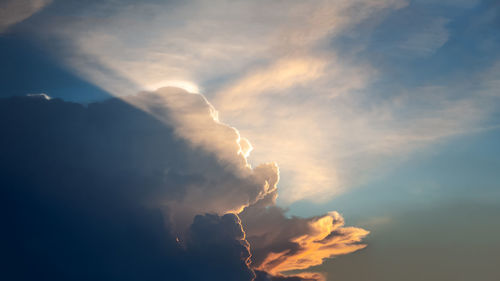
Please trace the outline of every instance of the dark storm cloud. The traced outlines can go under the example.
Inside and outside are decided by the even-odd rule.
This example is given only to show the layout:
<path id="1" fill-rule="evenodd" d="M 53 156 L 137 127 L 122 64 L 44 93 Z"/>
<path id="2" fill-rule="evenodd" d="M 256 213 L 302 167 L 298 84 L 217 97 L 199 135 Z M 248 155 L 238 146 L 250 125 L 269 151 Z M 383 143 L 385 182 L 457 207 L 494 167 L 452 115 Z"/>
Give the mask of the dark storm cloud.
<path id="1" fill-rule="evenodd" d="M 1 233 L 3 270 L 0 274 L 4 280 L 251 280 L 256 276 L 250 265 L 250 252 L 240 220 L 236 214 L 210 214 L 181 218 L 193 222 L 188 229 L 179 229 L 176 218 L 178 210 L 171 207 L 167 202 L 182 202 L 196 191 L 204 194 L 207 201 L 214 200 L 215 196 L 224 197 L 224 182 L 242 187 L 258 186 L 250 171 L 244 178 L 213 153 L 201 147 L 197 148 L 177 134 L 175 128 L 118 99 L 113 99 L 85 106 L 39 95 L 0 99 L 0 127 L 2 131 L 0 142 L 1 197 L 2 229 Z M 203 201 L 197 206 L 185 206 L 202 214 Z M 214 173 L 222 180 L 206 179 L 209 173 Z M 214 184 L 213 191 L 207 188 Z"/>
<path id="2" fill-rule="evenodd" d="M 85 106 L 40 94 L 0 99 L 0 160 L 3 233 L 1 237 L 4 244 L 2 256 L 6 267 L 2 274 L 8 279 L 27 280 L 39 279 L 66 280 L 259 280 L 323 280 L 321 275 L 308 273 L 297 276 L 283 276 L 282 271 L 302 269 L 322 263 L 324 258 L 352 252 L 365 246 L 357 243 L 368 233 L 361 229 L 343 227 L 343 220 L 337 213 L 311 218 L 286 218 L 283 209 L 276 207 L 278 172 L 276 164 L 270 163 L 252 168 L 245 160 L 251 145 L 235 129 L 217 121 L 215 109 L 199 94 L 191 94 L 176 88 L 165 88 L 121 99 L 115 98 Z"/>
<path id="3" fill-rule="evenodd" d="M 2 135 L 0 147 L 2 179 L 2 232 L 4 267 L 2 274 L 4 280 L 156 280 L 161 277 L 180 280 L 187 270 L 182 262 L 185 255 L 159 209 L 146 208 L 143 203 L 150 194 L 159 194 L 155 187 L 162 178 L 162 171 L 155 169 L 154 165 L 171 165 L 174 160 L 181 167 L 184 162 L 181 154 L 187 150 L 184 144 L 173 139 L 171 130 L 142 112 L 118 100 L 112 100 L 99 104 L 93 104 L 86 108 L 81 105 L 57 100 L 48 100 L 41 95 L 27 98 L 13 98 L 0 100 L 0 124 Z M 195 176 L 189 177 L 174 173 L 166 180 L 173 185 L 177 182 L 195 181 Z M 151 151 L 152 147 L 176 147 L 160 151 Z M 170 196 L 178 196 L 177 191 L 170 191 Z"/>
<path id="4" fill-rule="evenodd" d="M 158 93 L 148 93 L 128 98 L 127 101 L 154 111 L 154 117 L 118 99 L 110 99 L 104 102 L 91 104 L 87 106 L 39 97 L 6 99 L 2 103 L 2 117 L 1 125 L 4 131 L 1 148 L 7 150 L 2 160 L 6 172 L 17 173 L 21 171 L 30 178 L 36 178 L 36 186 L 43 189 L 50 187 L 57 193 L 70 186 L 72 196 L 87 195 L 90 186 L 100 185 L 96 189 L 102 194 L 116 194 L 126 200 L 163 210 L 175 226 L 177 232 L 181 233 L 186 230 L 196 214 L 236 212 L 274 189 L 277 182 L 277 168 L 271 164 L 262 165 L 253 169 L 248 166 L 244 157 L 239 152 L 241 142 L 237 131 L 212 119 L 210 106 L 201 95 L 191 94 L 178 89 L 167 88 Z M 96 200 L 102 200 L 101 194 L 95 194 Z"/>

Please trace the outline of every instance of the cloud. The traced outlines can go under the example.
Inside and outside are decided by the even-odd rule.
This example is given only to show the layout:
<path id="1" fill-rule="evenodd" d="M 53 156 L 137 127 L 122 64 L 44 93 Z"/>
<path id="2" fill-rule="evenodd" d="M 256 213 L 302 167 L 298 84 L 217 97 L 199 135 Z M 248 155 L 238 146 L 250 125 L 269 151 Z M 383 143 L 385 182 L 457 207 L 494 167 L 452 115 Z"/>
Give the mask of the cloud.
<path id="1" fill-rule="evenodd" d="M 269 201 L 264 200 L 245 209 L 240 215 L 247 233 L 247 239 L 252 246 L 252 258 L 253 264 L 257 269 L 276 274 L 289 271 L 306 269 L 312 266 L 323 264 L 324 259 L 346 254 L 362 249 L 367 246 L 359 242 L 370 232 L 363 229 L 352 227 L 345 227 L 343 218 L 336 212 L 332 212 L 325 215 L 311 218 L 286 217 L 284 209 L 271 205 L 266 207 Z"/>
<path id="2" fill-rule="evenodd" d="M 306 219 L 286 218 L 282 209 L 274 207 L 279 177 L 277 165 L 273 163 L 253 167 L 245 160 L 252 145 L 237 130 L 217 121 L 214 108 L 199 94 L 192 94 L 178 88 L 162 88 L 155 92 L 144 92 L 134 96 L 83 105 L 50 98 L 43 94 L 0 99 L 0 123 L 4 136 L 0 142 L 0 160 L 3 220 L 6 231 L 1 234 L 4 241 L 10 242 L 3 254 L 9 256 L 7 276 L 17 275 L 17 280 L 47 279 L 60 280 L 113 280 L 252 280 L 262 278 L 274 280 L 321 280 L 319 275 L 282 276 L 281 271 L 293 268 L 298 269 L 321 263 L 324 258 L 354 251 L 352 235 L 336 234 L 343 232 L 351 233 L 351 229 L 342 227 L 340 215 L 334 213 L 321 217 Z M 272 240 L 261 243 L 255 233 L 275 235 Z M 277 234 L 272 233 L 271 222 L 280 228 Z M 275 263 L 277 253 L 286 256 Z M 276 241 L 279 251 L 269 245 Z M 242 222 L 237 214 L 244 209 L 240 217 L 249 222 Z M 298 230 L 283 236 L 290 229 Z"/>
<path id="3" fill-rule="evenodd" d="M 46 6 L 52 2 L 52 0 L 8 0 L 0 2 L 0 33 L 4 32 L 10 27 L 30 17 L 34 14 L 38 12 Z"/>
<path id="4" fill-rule="evenodd" d="M 141 111 L 119 100 L 114 99 L 85 106 L 37 95 L 0 100 L 0 124 L 4 134 L 0 142 L 0 158 L 3 231 L 0 236 L 6 243 L 2 253 L 5 268 L 1 274 L 5 279 L 26 280 L 40 279 L 46 280 L 220 280 L 221 275 L 249 276 L 238 280 L 252 280 L 252 271 L 244 264 L 226 262 L 232 253 L 246 251 L 239 244 L 242 238 L 236 231 L 242 227 L 234 216 L 201 215 L 190 219 L 193 224 L 183 236 L 179 236 L 178 227 L 168 214 L 172 212 L 153 202 L 158 199 L 184 198 L 191 185 L 203 182 L 203 172 L 194 167 L 190 170 L 189 158 L 203 160 L 223 171 L 214 158 L 188 146 L 185 142 L 174 136 L 172 129 Z M 224 269 L 202 268 L 201 264 L 210 259 L 224 264 Z M 219 236 L 203 236 L 214 231 Z M 204 227 L 210 221 L 210 230 Z"/>

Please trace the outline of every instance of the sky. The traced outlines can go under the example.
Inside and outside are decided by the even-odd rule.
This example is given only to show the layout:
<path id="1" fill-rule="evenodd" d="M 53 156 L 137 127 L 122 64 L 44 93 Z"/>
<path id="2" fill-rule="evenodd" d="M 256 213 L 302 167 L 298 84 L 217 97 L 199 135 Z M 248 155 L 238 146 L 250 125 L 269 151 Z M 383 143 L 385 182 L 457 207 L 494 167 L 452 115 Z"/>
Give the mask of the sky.
<path id="1" fill-rule="evenodd" d="M 43 279 L 198 280 L 497 280 L 500 222 L 500 51 L 500 2 L 492 0 L 433 0 L 203 1 L 147 1 L 1 0 L 0 5 L 0 102 L 3 137 L 0 155 L 5 206 L 9 232 L 3 235 L 9 246 L 6 256 L 10 269 L 5 274 L 21 280 Z"/>

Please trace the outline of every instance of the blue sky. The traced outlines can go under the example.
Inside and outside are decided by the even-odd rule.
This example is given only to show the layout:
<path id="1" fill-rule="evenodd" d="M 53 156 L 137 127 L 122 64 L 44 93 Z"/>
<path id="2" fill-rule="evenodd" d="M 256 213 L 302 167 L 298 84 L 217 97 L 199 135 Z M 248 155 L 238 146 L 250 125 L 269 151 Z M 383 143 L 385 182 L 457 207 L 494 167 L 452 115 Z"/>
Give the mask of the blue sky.
<path id="1" fill-rule="evenodd" d="M 462 266 L 461 257 L 478 254 L 475 261 L 486 265 L 462 269 L 465 276 L 475 276 L 482 280 L 495 280 L 492 249 L 499 249 L 497 242 L 500 194 L 498 172 L 500 168 L 500 4 L 496 1 L 437 1 L 373 0 L 304 2 L 300 1 L 89 1 L 28 0 L 20 2 L 8 1 L 0 5 L 10 15 L 0 21 L 0 97 L 45 93 L 51 97 L 85 104 L 117 97 L 178 128 L 181 137 L 235 165 L 242 164 L 226 151 L 226 146 L 233 148 L 226 135 L 206 131 L 191 122 L 207 122 L 202 115 L 182 115 L 179 108 L 167 108 L 185 119 L 172 121 L 157 113 L 148 101 L 128 97 L 142 91 L 153 91 L 162 87 L 179 87 L 202 95 L 215 121 L 226 124 L 236 131 L 238 152 L 244 155 L 244 164 L 253 169 L 262 163 L 275 163 L 279 168 L 279 194 L 276 203 L 289 216 L 310 217 L 336 211 L 342 214 L 347 224 L 369 230 L 371 234 L 366 238 L 367 248 L 349 255 L 328 259 L 312 271 L 326 272 L 327 280 L 383 280 L 400 280 L 404 276 L 398 271 L 390 272 L 391 255 L 405 255 L 415 249 L 417 258 L 401 266 L 410 272 L 427 267 L 426 255 L 447 259 L 449 266 L 433 267 L 415 279 L 463 280 L 450 273 L 450 268 Z M 356 274 L 344 268 L 359 267 Z M 380 259 L 386 264 L 372 267 Z M 391 244 L 395 237 L 402 239 Z M 175 100 L 174 105 L 185 103 Z"/>

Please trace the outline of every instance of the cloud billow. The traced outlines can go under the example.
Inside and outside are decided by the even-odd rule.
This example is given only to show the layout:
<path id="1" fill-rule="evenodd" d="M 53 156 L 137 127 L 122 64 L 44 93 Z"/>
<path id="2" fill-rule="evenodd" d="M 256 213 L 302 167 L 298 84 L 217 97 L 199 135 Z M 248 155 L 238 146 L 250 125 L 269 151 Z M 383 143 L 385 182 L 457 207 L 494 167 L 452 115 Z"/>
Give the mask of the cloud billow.
<path id="1" fill-rule="evenodd" d="M 0 235 L 5 244 L 2 254 L 5 266 L 1 276 L 11 280 L 233 280 L 309 280 L 305 277 L 279 276 L 281 270 L 272 267 L 256 269 L 256 259 L 252 259 L 251 248 L 259 249 L 258 259 L 266 261 L 276 250 L 263 251 L 269 245 L 250 240 L 248 234 L 268 227 L 269 219 L 260 225 L 256 220 L 261 212 L 271 212 L 277 192 L 278 170 L 275 164 L 265 164 L 252 168 L 245 159 L 249 145 L 235 129 L 216 121 L 214 108 L 201 96 L 170 87 L 153 92 L 144 93 L 121 100 L 116 98 L 86 106 L 38 95 L 0 99 L 0 127 L 2 131 L 0 142 L 0 158 L 3 231 Z M 314 219 L 300 219 L 303 231 L 295 233 L 315 238 Z M 276 221 L 277 227 L 293 228 L 294 220 L 288 220 L 283 215 Z M 282 268 L 291 269 L 286 264 L 296 258 L 288 251 L 287 260 L 280 264 Z M 297 234 L 280 238 L 297 244 Z M 307 252 L 308 243 L 300 245 L 299 255 Z M 343 226 L 337 225 L 325 234 L 331 234 Z M 320 257 L 319 261 L 338 253 L 331 252 Z M 243 210 L 241 217 L 250 223 L 241 222 L 238 214 Z M 261 270 L 269 270 L 272 275 Z"/>

